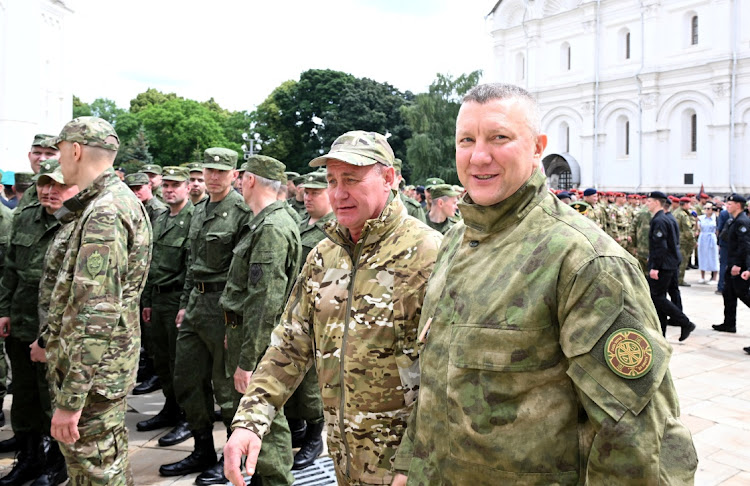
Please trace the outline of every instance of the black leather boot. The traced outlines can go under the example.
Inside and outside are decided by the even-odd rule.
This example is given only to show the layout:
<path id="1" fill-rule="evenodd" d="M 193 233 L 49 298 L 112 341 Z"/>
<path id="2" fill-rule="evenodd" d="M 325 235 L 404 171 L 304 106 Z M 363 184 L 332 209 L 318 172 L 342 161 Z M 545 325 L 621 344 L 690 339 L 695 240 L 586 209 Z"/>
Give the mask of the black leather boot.
<path id="1" fill-rule="evenodd" d="M 199 486 L 203 486 L 219 484 L 226 484 L 227 480 L 224 474 L 224 456 L 222 455 L 218 462 L 212 467 L 201 473 L 195 480 L 195 484 Z"/>
<path id="2" fill-rule="evenodd" d="M 159 378 L 157 375 L 153 375 L 144 380 L 133 389 L 132 394 L 135 395 L 139 395 L 151 393 L 163 389 Z"/>
<path id="3" fill-rule="evenodd" d="M 56 441 L 52 439 L 49 445 L 49 452 L 48 450 L 46 465 L 42 474 L 35 479 L 30 486 L 56 486 L 66 481 L 68 477 L 65 460 Z"/>
<path id="4" fill-rule="evenodd" d="M 174 426 L 180 421 L 180 410 L 174 398 L 166 400 L 163 408 L 158 414 L 148 419 L 139 422 L 135 425 L 138 431 L 149 431 Z"/>
<path id="5" fill-rule="evenodd" d="M 19 447 L 19 444 L 16 437 L 14 435 L 8 439 L 0 441 L 0 453 L 13 452 L 17 451 Z"/>
<path id="6" fill-rule="evenodd" d="M 45 458 L 42 452 L 41 436 L 37 434 L 25 433 L 15 435 L 20 445 L 20 449 L 14 465 L 11 471 L 4 477 L 0 481 L 0 486 L 20 486 L 28 481 L 36 478 L 40 471 L 42 471 L 45 465 Z"/>
<path id="7" fill-rule="evenodd" d="M 305 442 L 300 449 L 295 455 L 292 470 L 298 470 L 303 469 L 311 465 L 323 451 L 323 441 L 322 434 L 324 427 L 324 421 L 316 424 L 307 423 Z"/>
<path id="8" fill-rule="evenodd" d="M 190 430 L 188 422 L 183 417 L 170 432 L 159 438 L 158 443 L 160 447 L 166 447 L 178 444 L 183 442 L 192 436 L 192 432 Z"/>
<path id="9" fill-rule="evenodd" d="M 212 432 L 212 428 L 208 428 L 201 430 L 194 430 L 193 435 L 195 442 L 194 450 L 189 456 L 182 460 L 174 463 L 162 465 L 159 469 L 160 476 L 179 476 L 207 470 L 217 463 L 217 458 L 215 450 Z"/>
<path id="10" fill-rule="evenodd" d="M 292 436 L 292 448 L 301 448 L 305 441 L 305 436 L 307 425 L 306 421 L 303 419 L 287 418 L 288 423 Z"/>

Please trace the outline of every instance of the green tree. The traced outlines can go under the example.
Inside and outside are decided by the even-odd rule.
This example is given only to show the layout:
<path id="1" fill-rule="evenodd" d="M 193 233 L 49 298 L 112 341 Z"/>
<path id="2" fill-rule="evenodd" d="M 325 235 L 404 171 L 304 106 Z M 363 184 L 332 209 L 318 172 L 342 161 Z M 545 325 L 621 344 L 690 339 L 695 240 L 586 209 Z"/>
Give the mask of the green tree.
<path id="1" fill-rule="evenodd" d="M 130 103 L 130 112 L 135 114 L 153 105 L 158 105 L 174 99 L 178 98 L 175 93 L 171 93 L 165 94 L 153 88 L 149 88 L 147 91 L 138 94 Z"/>
<path id="2" fill-rule="evenodd" d="M 91 106 L 89 104 L 85 103 L 79 98 L 73 94 L 73 119 L 82 116 L 92 116 Z"/>
<path id="3" fill-rule="evenodd" d="M 125 113 L 125 110 L 118 108 L 113 100 L 102 98 L 96 98 L 90 105 L 91 111 L 91 115 L 101 118 L 109 122 L 115 129 L 117 126 L 118 117 Z"/>
<path id="4" fill-rule="evenodd" d="M 437 74 L 436 80 L 431 84 L 427 93 L 418 94 L 410 105 L 401 107 L 401 113 L 413 135 L 406 142 L 406 158 L 405 163 L 411 171 L 412 182 L 422 183 L 427 177 L 440 177 L 448 183 L 455 184 L 459 183 L 455 167 L 455 122 L 460 106 L 460 100 L 465 93 L 479 82 L 482 72 L 478 70 L 467 74 L 463 74 L 455 78 L 449 75 Z"/>
<path id="5" fill-rule="evenodd" d="M 121 166 L 129 173 L 139 169 L 142 165 L 153 163 L 153 158 L 149 150 L 149 142 L 144 128 L 142 126 L 137 129 L 136 135 L 126 142 L 121 144 L 115 161 L 115 165 Z"/>

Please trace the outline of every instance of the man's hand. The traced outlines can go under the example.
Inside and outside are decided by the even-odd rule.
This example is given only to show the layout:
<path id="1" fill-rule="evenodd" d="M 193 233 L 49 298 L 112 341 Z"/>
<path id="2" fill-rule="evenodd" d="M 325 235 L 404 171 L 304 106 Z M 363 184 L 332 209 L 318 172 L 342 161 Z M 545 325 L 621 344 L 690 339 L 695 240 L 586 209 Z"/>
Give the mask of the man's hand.
<path id="1" fill-rule="evenodd" d="M 151 315 L 152 309 L 151 307 L 147 307 L 142 309 L 142 318 L 144 322 L 150 323 L 151 321 Z"/>
<path id="2" fill-rule="evenodd" d="M 400 473 L 396 473 L 392 481 L 391 486 L 406 486 L 408 477 L 405 475 Z"/>
<path id="3" fill-rule="evenodd" d="M 243 370 L 238 366 L 234 374 L 234 385 L 237 392 L 244 395 L 245 392 L 249 384 L 253 371 L 247 371 Z"/>
<path id="4" fill-rule="evenodd" d="M 10 319 L 9 317 L 0 317 L 0 337 L 8 337 L 10 333 L 11 326 Z"/>
<path id="5" fill-rule="evenodd" d="M 31 361 L 35 362 L 46 363 L 47 359 L 46 358 L 46 352 L 45 348 L 41 348 L 36 340 L 29 345 L 30 351 L 30 355 Z"/>
<path id="6" fill-rule="evenodd" d="M 179 328 L 183 322 L 186 311 L 185 309 L 180 309 L 175 319 L 175 323 L 177 328 Z"/>
<path id="7" fill-rule="evenodd" d="M 747 280 L 750 279 L 750 270 L 747 270 L 743 272 L 742 271 L 741 275 L 740 275 L 743 280 Z"/>
<path id="8" fill-rule="evenodd" d="M 658 280 L 658 270 L 654 269 L 651 269 L 649 273 L 650 278 L 654 280 Z"/>
<path id="9" fill-rule="evenodd" d="M 67 444 L 74 444 L 80 437 L 78 429 L 78 423 L 81 416 L 82 410 L 74 411 L 63 410 L 58 408 L 54 412 L 51 423 L 51 434 L 53 438 L 60 442 Z"/>
<path id="10" fill-rule="evenodd" d="M 731 269 L 731 275 L 734 276 L 740 275 L 740 273 L 741 267 L 734 265 Z"/>
<path id="11" fill-rule="evenodd" d="M 256 464 L 262 441 L 255 433 L 247 429 L 241 428 L 236 428 L 232 433 L 224 448 L 224 476 L 235 486 L 245 486 L 245 482 L 241 470 L 241 461 L 242 455 L 247 455 L 246 466 L 246 473 L 251 476 L 254 474 Z"/>

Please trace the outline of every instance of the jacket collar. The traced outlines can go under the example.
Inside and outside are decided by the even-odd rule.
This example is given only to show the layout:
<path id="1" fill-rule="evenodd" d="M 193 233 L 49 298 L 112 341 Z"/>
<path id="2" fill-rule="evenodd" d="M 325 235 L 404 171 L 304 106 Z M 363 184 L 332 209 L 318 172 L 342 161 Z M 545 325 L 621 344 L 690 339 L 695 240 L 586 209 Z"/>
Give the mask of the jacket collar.
<path id="1" fill-rule="evenodd" d="M 113 168 L 109 167 L 103 172 L 86 188 L 71 198 L 63 202 L 63 206 L 55 213 L 55 217 L 63 223 L 69 222 L 79 216 L 92 200 L 99 196 L 106 188 L 120 181 Z"/>

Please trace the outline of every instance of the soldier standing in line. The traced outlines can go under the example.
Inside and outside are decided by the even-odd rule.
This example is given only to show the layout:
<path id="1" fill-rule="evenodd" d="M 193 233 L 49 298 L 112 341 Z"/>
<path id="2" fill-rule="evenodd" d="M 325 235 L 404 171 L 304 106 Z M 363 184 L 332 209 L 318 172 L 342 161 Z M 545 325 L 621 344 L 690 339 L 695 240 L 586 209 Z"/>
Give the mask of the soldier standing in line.
<path id="1" fill-rule="evenodd" d="M 427 216 L 427 222 L 428 226 L 444 235 L 447 231 L 457 223 L 459 219 L 455 217 L 457 209 L 457 204 L 459 193 L 453 190 L 452 186 L 447 184 L 439 184 L 430 187 L 430 191 L 432 202 L 431 208 Z"/>
<path id="2" fill-rule="evenodd" d="M 416 325 L 421 312 L 422 293 L 442 236 L 415 219 L 407 216 L 401 200 L 391 188 L 394 179 L 393 152 L 384 136 L 373 132 L 353 131 L 338 137 L 327 154 L 311 161 L 311 167 L 326 165 L 329 197 L 336 217 L 325 229 L 327 237 L 310 252 L 288 302 L 280 325 L 273 330 L 270 346 L 258 365 L 234 418 L 232 435 L 225 448 L 225 473 L 235 486 L 245 485 L 240 470 L 241 454 L 247 454 L 246 471 L 253 475 L 262 437 L 266 435 L 273 418 L 313 364 L 317 371 L 328 431 L 328 443 L 339 485 L 390 484 L 394 469 L 403 470 L 409 465 L 392 463 L 419 385 L 419 365 L 416 354 Z"/>
<path id="3" fill-rule="evenodd" d="M 304 175 L 296 175 L 292 180 L 295 192 L 294 195 L 287 200 L 288 204 L 297 212 L 300 217 L 300 221 L 304 219 L 307 215 L 305 213 L 304 198 L 304 194 L 303 189 L 298 186 L 304 181 Z"/>
<path id="4" fill-rule="evenodd" d="M 630 227 L 630 236 L 632 247 L 631 253 L 635 256 L 638 261 L 645 276 L 648 276 L 648 264 L 647 266 L 649 251 L 649 238 L 650 222 L 652 216 L 647 207 L 643 206 L 636 212 L 632 223 Z"/>
<path id="5" fill-rule="evenodd" d="M 626 197 L 624 193 L 615 193 L 615 203 L 610 206 L 608 228 L 607 232 L 621 247 L 626 248 L 628 247 L 629 232 L 629 221 L 627 211 L 625 207 Z"/>
<path id="6" fill-rule="evenodd" d="M 295 455 L 292 469 L 296 470 L 303 469 L 311 465 L 324 449 L 322 434 L 325 423 L 322 399 L 315 367 L 311 367 L 298 387 L 284 405 L 284 411 L 293 433 L 291 446 L 301 448 Z M 301 185 L 304 191 L 305 206 L 309 216 L 299 226 L 302 247 L 301 262 L 306 261 L 308 255 L 318 243 L 326 238 L 325 226 L 335 219 L 326 189 L 328 185 L 325 170 L 318 170 L 305 176 L 305 180 Z M 296 438 L 294 434 L 295 430 L 300 431 Z"/>
<path id="7" fill-rule="evenodd" d="M 188 163 L 189 177 L 189 194 L 192 204 L 195 205 L 207 198 L 205 181 L 204 177 L 202 164 L 198 163 Z"/>
<path id="8" fill-rule="evenodd" d="M 136 427 L 140 431 L 148 431 L 166 427 L 174 427 L 169 433 L 159 439 L 159 445 L 165 447 L 180 443 L 192 436 L 184 414 L 176 401 L 173 379 L 174 375 L 177 331 L 175 320 L 180 308 L 180 303 L 186 275 L 189 246 L 188 234 L 193 213 L 195 208 L 188 197 L 188 169 L 183 167 L 165 167 L 163 171 L 163 197 L 170 208 L 155 219 L 153 226 L 154 241 L 152 262 L 146 286 L 142 298 L 142 319 L 151 337 L 151 351 L 156 375 L 160 380 L 165 398 L 164 408 L 152 418 L 138 422 Z"/>
<path id="9" fill-rule="evenodd" d="M 300 175 L 298 172 L 290 171 L 286 171 L 285 174 L 287 177 L 287 184 L 286 182 L 287 194 L 285 199 L 290 199 L 295 198 L 296 194 L 296 187 L 293 181 L 300 177 Z"/>
<path id="10" fill-rule="evenodd" d="M 162 174 L 163 170 L 162 167 L 156 164 L 146 164 L 141 168 L 140 172 L 147 174 L 149 181 L 149 183 L 153 196 L 163 203 L 164 202 L 163 198 L 161 184 L 162 186 Z"/>
<path id="11" fill-rule="evenodd" d="M 678 224 L 680 245 L 680 250 L 682 259 L 679 268 L 679 273 L 678 282 L 679 286 L 691 287 L 691 284 L 685 282 L 684 279 L 685 272 L 696 243 L 694 224 L 691 217 L 688 213 L 690 210 L 690 198 L 686 197 L 682 197 L 679 201 L 679 207 L 672 213 Z"/>
<path id="12" fill-rule="evenodd" d="M 13 214 L 12 210 L 8 208 L 4 205 L 0 203 L 0 276 L 4 267 L 4 261 L 7 250 L 10 243 L 10 237 Z M 0 426 L 5 425 L 5 415 L 2 407 L 4 399 L 7 394 L 7 375 L 8 371 L 4 343 L 4 339 L 0 338 Z M 0 453 L 9 452 L 17 450 L 17 441 L 14 436 L 0 442 Z"/>
<path id="13" fill-rule="evenodd" d="M 38 134 L 34 136 L 31 148 L 28 154 L 29 163 L 34 175 L 40 174 L 41 163 L 52 158 L 57 159 L 60 153 L 54 145 L 50 145 L 49 141 L 53 137 L 50 135 L 42 134 Z M 19 212 L 30 203 L 38 200 L 36 185 L 32 185 L 23 195 L 16 208 Z"/>
<path id="14" fill-rule="evenodd" d="M 152 224 L 158 216 L 168 211 L 168 207 L 162 200 L 158 199 L 153 195 L 148 175 L 142 172 L 125 175 L 124 183 L 130 188 L 146 209 Z"/>
<path id="15" fill-rule="evenodd" d="M 254 216 L 243 226 L 241 239 L 234 250 L 227 281 L 220 303 L 225 315 L 227 348 L 225 369 L 233 375 L 233 414 L 247 388 L 253 372 L 271 341 L 271 333 L 279 321 L 289 294 L 299 272 L 301 246 L 297 222 L 287 213 L 285 202 L 276 200 L 281 181 L 286 180 L 284 164 L 273 158 L 261 155 L 252 155 L 244 165 L 246 171 L 243 177 L 243 197 Z M 293 461 L 290 430 L 282 411 L 275 416 L 260 452 L 252 484 L 267 486 L 288 486 L 295 480 L 290 472 Z M 225 484 L 227 480 L 224 475 L 224 456 L 217 465 L 199 476 L 195 483 L 201 486 L 212 484 Z"/>
<path id="16" fill-rule="evenodd" d="M 606 216 L 602 207 L 599 203 L 599 195 L 596 189 L 592 188 L 588 188 L 583 191 L 583 200 L 591 206 L 591 210 L 586 212 L 587 217 L 595 222 L 600 229 L 605 229 L 606 225 Z"/>
<path id="17" fill-rule="evenodd" d="M 400 185 L 403 180 L 402 173 L 402 160 L 395 157 L 394 162 L 395 177 L 393 185 L 393 189 L 399 191 L 399 196 L 404 204 L 409 215 L 425 223 L 426 223 L 426 218 L 425 213 L 420 203 L 410 197 L 404 192 L 400 192 Z"/>
<path id="18" fill-rule="evenodd" d="M 180 308 L 175 321 L 178 326 L 174 379 L 174 389 L 178 403 L 184 410 L 195 442 L 193 452 L 183 460 L 160 466 L 159 473 L 164 476 L 179 476 L 196 472 L 202 473 L 217 464 L 212 431 L 214 419 L 214 397 L 219 405 L 225 425 L 229 426 L 234 412 L 233 405 L 234 393 L 232 383 L 225 367 L 225 316 L 219 304 L 219 300 L 225 287 L 234 249 L 239 241 L 241 230 L 251 216 L 251 212 L 240 195 L 231 187 L 237 176 L 236 166 L 238 155 L 234 150 L 216 147 L 204 150 L 204 173 L 209 199 L 195 207 L 189 232 L 189 259 Z"/>
<path id="19" fill-rule="evenodd" d="M 151 227 L 145 209 L 111 168 L 120 143 L 115 131 L 106 120 L 94 117 L 81 117 L 68 122 L 53 142 L 60 150 L 60 165 L 65 182 L 83 189 L 79 194 L 63 203 L 61 222 L 74 221 L 69 244 L 50 298 L 46 352 L 53 411 L 50 434 L 60 443 L 66 461 L 71 485 L 134 485 L 128 458 L 127 431 L 124 423 L 127 393 L 133 387 L 140 345 L 139 322 L 139 300 L 146 281 L 151 255 Z"/>
<path id="20" fill-rule="evenodd" d="M 62 202 L 78 193 L 78 186 L 66 185 L 56 159 L 49 159 L 41 164 L 40 172 L 35 176 L 37 193 L 44 202 L 32 201 L 14 216 L 11 243 L 0 288 L 0 336 L 6 337 L 6 345 L 13 373 L 14 395 L 12 406 L 11 422 L 15 436 L 20 445 L 17 460 L 12 470 L 0 480 L 0 486 L 20 485 L 35 478 L 34 486 L 41 486 L 45 484 L 59 484 L 67 479 L 65 462 L 56 441 L 49 439 L 50 432 L 51 406 L 45 365 L 32 362 L 29 352 L 30 345 L 37 339 L 40 326 L 38 307 L 38 291 L 43 269 L 44 256 L 60 224 L 53 214 L 62 207 Z M 48 452 L 43 445 L 42 440 L 50 441 Z"/>
<path id="21" fill-rule="evenodd" d="M 518 86 L 496 84 L 475 86 L 465 96 L 456 121 L 456 161 L 458 176 L 468 193 L 459 204 L 464 220 L 446 235 L 427 286 L 419 327 L 421 380 L 418 400 L 397 456 L 397 463 L 409 465 L 409 485 L 552 484 L 640 485 L 661 483 L 691 484 L 698 462 L 688 428 L 679 422 L 678 398 L 669 373 L 670 346 L 659 333 L 657 318 L 637 262 L 594 225 L 557 200 L 546 187 L 546 179 L 539 168 L 547 137 L 539 132 L 539 116 L 534 97 Z"/>

